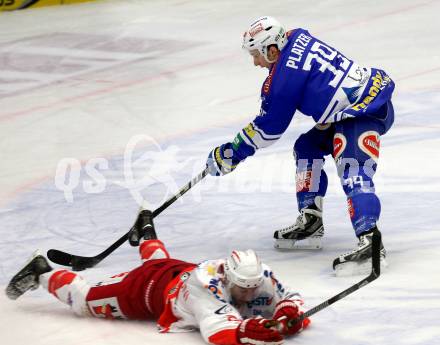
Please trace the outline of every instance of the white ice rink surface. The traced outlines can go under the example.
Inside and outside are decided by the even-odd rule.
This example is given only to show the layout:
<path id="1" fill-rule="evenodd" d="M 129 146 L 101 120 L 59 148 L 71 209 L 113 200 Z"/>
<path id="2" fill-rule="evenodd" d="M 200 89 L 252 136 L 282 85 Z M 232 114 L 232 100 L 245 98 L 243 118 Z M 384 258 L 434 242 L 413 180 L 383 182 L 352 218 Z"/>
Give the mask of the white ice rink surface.
<path id="1" fill-rule="evenodd" d="M 142 194 L 154 209 L 201 169 L 210 148 L 229 140 L 259 112 L 259 88 L 267 72 L 252 66 L 250 57 L 241 50 L 241 35 L 253 18 L 271 14 L 291 28 L 303 27 L 363 65 L 385 68 L 397 84 L 394 100 L 396 119 L 394 127 L 383 138 L 376 184 L 382 204 L 381 228 L 390 268 L 376 281 L 315 315 L 309 330 L 288 340 L 287 344 L 330 345 L 440 344 L 440 183 L 438 178 L 440 139 L 440 1 L 416 0 L 364 1 L 249 1 L 121 0 L 0 14 L 0 284 L 1 290 L 34 249 L 56 248 L 79 254 L 95 256 L 129 229 L 138 211 L 137 201 Z M 272 242 L 273 231 L 296 220 L 292 148 L 294 140 L 313 124 L 299 113 L 280 142 L 250 158 L 228 177 L 206 179 L 156 219 L 157 231 L 175 257 L 192 261 L 221 257 L 232 249 L 254 248 L 283 281 L 300 291 L 310 308 L 357 282 L 363 277 L 335 278 L 330 265 L 336 256 L 355 247 L 356 240 L 346 210 L 346 203 L 331 158 L 326 165 L 331 180 L 325 204 L 326 247 L 320 252 L 276 252 Z M 203 344 L 199 333 L 158 335 L 153 322 L 123 322 L 78 318 L 41 288 L 13 302 L 0 293 L 0 343 L 6 345 L 167 344 Z M 125 244 L 97 267 L 82 273 L 92 281 L 135 267 L 138 262 L 136 250 Z M 58 163 L 67 157 L 82 163 L 55 180 Z M 145 176 L 142 187 L 129 182 L 130 170 L 138 182 Z"/>

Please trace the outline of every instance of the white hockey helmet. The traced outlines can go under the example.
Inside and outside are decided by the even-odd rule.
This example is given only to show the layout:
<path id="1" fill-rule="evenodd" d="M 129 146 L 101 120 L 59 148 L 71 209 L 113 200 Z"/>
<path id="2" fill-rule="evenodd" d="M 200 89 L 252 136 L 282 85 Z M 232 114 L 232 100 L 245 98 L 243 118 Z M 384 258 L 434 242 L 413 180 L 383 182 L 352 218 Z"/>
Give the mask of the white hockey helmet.
<path id="1" fill-rule="evenodd" d="M 283 26 L 275 19 L 272 17 L 266 16 L 258 19 L 250 25 L 250 28 L 243 34 L 243 43 L 242 47 L 250 52 L 253 50 L 258 50 L 268 63 L 274 63 L 268 59 L 268 47 L 271 45 L 276 45 L 279 50 L 281 51 L 287 42 L 286 32 Z"/>
<path id="2" fill-rule="evenodd" d="M 224 265 L 225 271 L 225 276 L 229 283 L 231 283 L 243 288 L 254 288 L 259 286 L 263 281 L 263 270 L 261 262 L 256 254 L 253 250 L 249 249 L 250 250 L 242 251 L 234 250 L 226 260 Z"/>

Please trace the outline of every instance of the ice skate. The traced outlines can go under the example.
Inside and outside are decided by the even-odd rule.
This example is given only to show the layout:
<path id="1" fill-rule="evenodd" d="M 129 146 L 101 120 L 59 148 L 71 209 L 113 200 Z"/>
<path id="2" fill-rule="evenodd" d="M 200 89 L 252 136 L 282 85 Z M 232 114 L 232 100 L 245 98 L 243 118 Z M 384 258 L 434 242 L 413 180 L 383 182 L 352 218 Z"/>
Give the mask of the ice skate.
<path id="1" fill-rule="evenodd" d="M 372 243 L 373 229 L 372 229 L 359 237 L 358 247 L 350 252 L 341 255 L 333 261 L 333 266 L 336 276 L 366 275 L 371 272 L 372 266 Z M 386 256 L 386 252 L 382 243 L 381 242 L 380 254 L 381 269 L 387 267 Z"/>
<path id="2" fill-rule="evenodd" d="M 134 246 L 138 246 L 142 237 L 144 240 L 157 239 L 157 235 L 155 231 L 153 220 L 153 214 L 150 210 L 141 210 L 135 223 L 129 232 L 128 237 L 130 245 Z"/>
<path id="3" fill-rule="evenodd" d="M 322 249 L 322 238 L 324 234 L 324 231 L 322 219 L 322 197 L 315 197 L 315 205 L 312 207 L 302 209 L 294 225 L 275 231 L 274 235 L 275 241 L 274 248 L 281 249 Z"/>
<path id="4" fill-rule="evenodd" d="M 39 285 L 39 276 L 44 273 L 48 272 L 52 270 L 52 268 L 49 264 L 46 258 L 36 251 L 32 256 L 25 266 L 13 277 L 9 283 L 6 289 L 6 294 L 10 299 L 15 300 L 27 291 L 37 289 Z"/>

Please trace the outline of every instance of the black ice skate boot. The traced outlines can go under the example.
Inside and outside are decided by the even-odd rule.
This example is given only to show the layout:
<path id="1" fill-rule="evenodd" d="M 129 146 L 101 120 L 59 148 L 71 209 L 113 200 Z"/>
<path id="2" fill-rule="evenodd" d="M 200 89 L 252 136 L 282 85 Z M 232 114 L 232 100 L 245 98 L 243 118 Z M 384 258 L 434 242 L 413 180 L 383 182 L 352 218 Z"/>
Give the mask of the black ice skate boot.
<path id="1" fill-rule="evenodd" d="M 337 276 L 346 276 L 363 274 L 367 274 L 371 271 L 372 249 L 372 243 L 373 231 L 378 228 L 375 227 L 359 236 L 358 247 L 350 252 L 341 255 L 333 261 L 333 268 Z M 387 267 L 386 256 L 386 252 L 381 241 L 380 250 L 380 256 L 381 268 Z"/>
<path id="2" fill-rule="evenodd" d="M 274 235 L 275 241 L 274 248 L 281 249 L 322 249 L 322 238 L 324 234 L 324 231 L 322 219 L 322 197 L 315 197 L 315 204 L 310 207 L 302 209 L 300 214 L 297 219 L 295 224 L 285 228 L 275 231 Z"/>
<path id="3" fill-rule="evenodd" d="M 44 273 L 48 272 L 52 270 L 52 268 L 49 264 L 46 258 L 37 251 L 36 250 L 28 262 L 11 280 L 8 285 L 6 289 L 6 294 L 10 299 L 15 300 L 27 291 L 37 289 L 39 285 L 39 276 Z"/>
<path id="4" fill-rule="evenodd" d="M 149 210 L 141 210 L 135 223 L 129 232 L 128 237 L 130 245 L 134 246 L 138 246 L 141 239 L 142 238 L 146 240 L 153 239 L 157 239 L 157 235 L 155 231 L 153 220 L 153 213 Z"/>

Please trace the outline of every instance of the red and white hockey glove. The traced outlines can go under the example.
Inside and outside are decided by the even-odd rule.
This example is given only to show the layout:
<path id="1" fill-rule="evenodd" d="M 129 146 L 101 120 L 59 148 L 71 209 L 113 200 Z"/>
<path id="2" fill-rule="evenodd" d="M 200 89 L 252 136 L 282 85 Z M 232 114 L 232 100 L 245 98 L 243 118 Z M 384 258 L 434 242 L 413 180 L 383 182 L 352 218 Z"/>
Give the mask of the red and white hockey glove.
<path id="1" fill-rule="evenodd" d="M 270 324 L 271 320 L 260 318 L 251 318 L 245 320 L 241 322 L 237 329 L 237 338 L 239 344 L 256 345 L 279 345 L 283 343 L 283 337 L 279 331 L 274 327 L 268 327 L 265 325 Z"/>
<path id="2" fill-rule="evenodd" d="M 301 311 L 299 311 L 298 306 L 294 301 L 290 300 L 282 300 L 276 305 L 273 317 L 273 319 L 279 322 L 281 326 L 280 330 L 283 335 L 292 335 L 300 331 L 307 326 L 311 321 L 307 318 L 302 321 L 303 322 L 298 322 L 290 326 L 290 328 L 288 324 L 289 320 L 293 320 L 298 318 L 304 313 Z"/>

